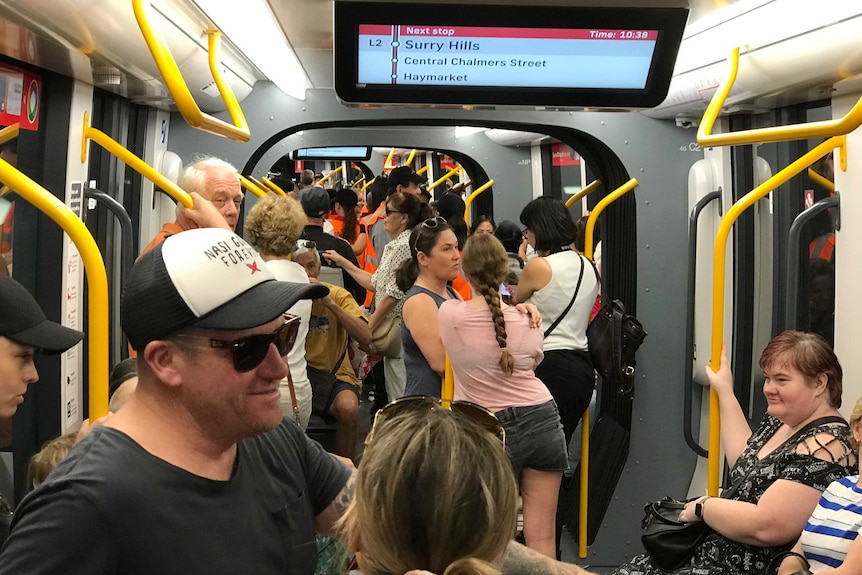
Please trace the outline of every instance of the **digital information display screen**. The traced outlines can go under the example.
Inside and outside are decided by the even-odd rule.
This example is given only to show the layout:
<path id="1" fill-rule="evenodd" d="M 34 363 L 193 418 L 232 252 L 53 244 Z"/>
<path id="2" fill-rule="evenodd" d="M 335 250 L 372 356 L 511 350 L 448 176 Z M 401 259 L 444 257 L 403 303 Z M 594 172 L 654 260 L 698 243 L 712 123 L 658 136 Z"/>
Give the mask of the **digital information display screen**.
<path id="1" fill-rule="evenodd" d="M 339 159 L 348 160 L 368 160 L 371 155 L 371 151 L 370 147 L 364 146 L 347 146 L 345 147 L 329 147 L 307 148 L 300 148 L 293 152 L 293 159 L 298 160 L 307 160 L 322 159 L 335 160 Z"/>
<path id="2" fill-rule="evenodd" d="M 648 108 L 659 104 L 667 94 L 689 9 L 682 7 L 618 7 L 571 5 L 546 5 L 438 4 L 335 0 L 334 83 L 336 93 L 343 102 L 362 104 L 476 105 L 480 104 L 549 107 Z"/>
<path id="3" fill-rule="evenodd" d="M 443 26 L 365 25 L 359 25 L 358 46 L 358 85 L 391 84 L 455 86 L 641 89 L 645 88 L 658 37 L 658 30 L 629 30 Z"/>

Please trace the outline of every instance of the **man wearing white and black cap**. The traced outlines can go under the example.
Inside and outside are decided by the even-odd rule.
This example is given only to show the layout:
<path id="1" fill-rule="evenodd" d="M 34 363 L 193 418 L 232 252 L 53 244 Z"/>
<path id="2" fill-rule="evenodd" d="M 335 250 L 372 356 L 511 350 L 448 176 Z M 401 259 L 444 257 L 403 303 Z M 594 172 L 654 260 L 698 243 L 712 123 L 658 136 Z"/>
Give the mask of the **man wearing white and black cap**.
<path id="1" fill-rule="evenodd" d="M 342 508 L 334 501 L 347 484 L 351 471 L 328 454 L 280 411 L 279 381 L 289 373 L 285 357 L 294 342 L 298 322 L 283 313 L 299 300 L 326 296 L 324 285 L 277 282 L 253 248 L 228 230 L 210 228 L 173 235 L 138 260 L 130 271 L 121 306 L 121 325 L 138 354 L 139 383 L 130 401 L 102 426 L 96 427 L 53 472 L 47 481 L 22 500 L 0 560 L 0 573 L 131 574 L 247 573 L 264 574 L 313 574 L 316 562 L 315 529 L 329 533 Z"/>
<path id="2" fill-rule="evenodd" d="M 358 268 L 359 264 L 351 245 L 343 239 L 325 232 L 323 228 L 324 218 L 330 211 L 330 201 L 329 194 L 322 187 L 313 187 L 300 192 L 300 202 L 306 215 L 307 222 L 300 239 L 314 242 L 320 254 L 327 250 L 333 250 L 344 257 Z M 342 269 L 343 284 L 360 306 L 364 304 L 366 296 L 366 290 L 346 271 Z M 323 265 L 327 264 L 326 260 L 322 260 Z"/>
<path id="3" fill-rule="evenodd" d="M 48 320 L 39 305 L 27 290 L 16 281 L 7 276 L 0 276 L 0 420 L 10 420 L 17 410 L 18 405 L 22 403 L 28 386 L 39 379 L 34 360 L 34 354 L 38 352 L 53 354 L 65 351 L 81 341 L 84 334 Z M 8 534 L 11 509 L 0 493 L 0 547 Z"/>

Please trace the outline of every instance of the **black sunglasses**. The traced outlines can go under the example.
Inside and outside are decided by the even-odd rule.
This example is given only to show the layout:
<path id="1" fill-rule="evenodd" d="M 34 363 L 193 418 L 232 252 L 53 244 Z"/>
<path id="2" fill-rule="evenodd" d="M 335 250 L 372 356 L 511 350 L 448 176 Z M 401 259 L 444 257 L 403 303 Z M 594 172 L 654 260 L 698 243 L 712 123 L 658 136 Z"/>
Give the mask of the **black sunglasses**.
<path id="1" fill-rule="evenodd" d="M 402 211 L 391 209 L 387 206 L 385 208 L 385 215 L 388 216 L 394 213 L 404 214 L 407 213 Z"/>
<path id="2" fill-rule="evenodd" d="M 366 438 L 366 445 L 370 445 L 375 429 L 379 424 L 387 419 L 406 413 L 418 410 L 430 411 L 436 409 L 444 409 L 462 414 L 481 427 L 494 435 L 505 447 L 505 430 L 494 413 L 482 406 L 468 401 L 452 401 L 449 407 L 444 407 L 442 399 L 430 396 L 408 396 L 393 401 L 385 405 L 375 413 L 374 421 L 371 429 Z"/>
<path id="3" fill-rule="evenodd" d="M 174 334 L 171 338 L 179 338 L 208 340 L 210 347 L 230 350 L 234 368 L 239 372 L 247 372 L 253 370 L 265 359 L 271 344 L 275 344 L 278 353 L 283 357 L 287 355 L 295 344 L 301 321 L 299 316 L 285 314 L 285 323 L 272 333 L 251 335 L 234 340 L 222 340 L 189 334 Z"/>

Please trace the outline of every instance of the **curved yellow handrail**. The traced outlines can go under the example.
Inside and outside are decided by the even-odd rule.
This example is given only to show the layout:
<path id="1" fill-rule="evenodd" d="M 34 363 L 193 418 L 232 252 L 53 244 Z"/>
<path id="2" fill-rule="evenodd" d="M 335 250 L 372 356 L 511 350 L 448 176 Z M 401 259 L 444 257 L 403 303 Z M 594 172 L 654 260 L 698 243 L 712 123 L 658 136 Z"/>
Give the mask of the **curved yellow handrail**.
<path id="1" fill-rule="evenodd" d="M 405 162 L 405 165 L 409 166 L 411 165 L 416 153 L 416 149 L 413 149 L 408 156 L 408 157 Z"/>
<path id="2" fill-rule="evenodd" d="M 472 192 L 465 201 L 464 219 L 469 228 L 470 222 L 470 207 L 474 199 L 479 195 L 493 186 L 495 181 L 492 179 L 487 182 Z"/>
<path id="3" fill-rule="evenodd" d="M 166 43 L 152 30 L 145 5 L 150 0 L 131 0 L 137 22 L 155 62 L 176 105 L 185 120 L 193 127 L 215 134 L 246 143 L 250 138 L 249 128 L 235 95 L 221 75 L 218 58 L 220 33 L 216 30 L 208 30 L 209 62 L 211 73 L 221 96 L 231 117 L 233 124 L 222 121 L 201 111 L 194 99 Z"/>
<path id="4" fill-rule="evenodd" d="M 415 172 L 419 175 L 421 175 L 429 170 L 430 166 L 431 165 L 428 165 L 424 166 Z"/>
<path id="5" fill-rule="evenodd" d="M 384 161 L 383 168 L 385 170 L 386 170 L 388 165 L 392 162 L 394 154 L 395 154 L 395 147 L 392 147 L 388 155 Z"/>
<path id="6" fill-rule="evenodd" d="M 342 165 L 334 169 L 324 176 L 319 180 L 319 184 L 321 184 L 334 175 L 344 170 L 344 166 Z"/>
<path id="7" fill-rule="evenodd" d="M 589 463 L 589 442 L 590 410 L 588 406 L 582 417 L 581 446 L 580 488 L 579 515 L 579 558 L 587 558 L 588 483 Z M 604 197 L 591 212 L 587 222 L 585 237 L 585 255 L 591 262 L 593 259 L 593 233 L 599 215 L 612 203 L 639 185 L 637 179 L 632 178 L 624 184 Z"/>
<path id="8" fill-rule="evenodd" d="M 15 138 L 19 135 L 20 125 L 18 122 L 0 130 L 0 144 L 3 144 Z"/>
<path id="9" fill-rule="evenodd" d="M 280 195 L 287 195 L 285 191 L 271 180 L 264 176 L 261 180 L 262 184 L 267 188 L 271 190 Z"/>
<path id="10" fill-rule="evenodd" d="M 276 185 L 271 183 L 271 186 L 260 180 L 252 176 L 247 176 L 247 179 L 250 181 L 262 191 L 266 194 L 272 191 L 279 195 L 286 195 L 284 191 Z M 265 177 L 262 179 L 266 179 Z"/>
<path id="11" fill-rule="evenodd" d="M 773 190 L 785 183 L 836 147 L 840 149 L 842 162 L 846 161 L 846 137 L 842 135 L 830 138 L 817 146 L 755 188 L 735 203 L 722 218 L 716 237 L 714 251 L 714 268 L 712 322 L 712 337 L 710 351 L 710 367 L 717 372 L 720 366 L 720 355 L 723 342 L 724 296 L 727 242 L 731 226 L 745 210 Z M 708 495 L 717 496 L 719 487 L 720 447 L 720 415 L 718 398 L 714 390 L 710 390 L 710 418 L 708 452 Z"/>
<path id="12" fill-rule="evenodd" d="M 267 195 L 268 191 L 267 189 L 263 189 L 253 182 L 247 177 L 240 173 L 237 173 L 241 183 L 242 187 L 249 191 L 259 198 L 261 198 Z"/>
<path id="13" fill-rule="evenodd" d="M 376 176 L 375 178 L 373 178 L 367 182 L 361 187 L 361 191 L 363 191 L 363 192 L 376 180 Z"/>
<path id="14" fill-rule="evenodd" d="M 193 202 L 191 196 L 151 166 L 132 153 L 105 133 L 89 125 L 89 113 L 85 111 L 84 115 L 81 157 L 82 164 L 87 162 L 88 140 L 92 140 L 107 150 L 133 169 L 157 185 L 162 190 L 187 208 L 193 208 Z"/>
<path id="15" fill-rule="evenodd" d="M 86 333 L 89 362 L 89 417 L 92 421 L 108 413 L 109 336 L 108 309 L 108 286 L 105 266 L 99 249 L 85 224 L 60 200 L 48 191 L 5 161 L 0 158 L 0 180 L 58 224 L 69 235 L 80 253 L 86 274 L 88 306 L 88 322 Z"/>
<path id="16" fill-rule="evenodd" d="M 736 79 L 739 65 L 739 48 L 733 48 L 730 58 L 731 69 L 729 75 L 714 95 L 702 118 L 697 135 L 697 142 L 702 146 L 722 146 L 729 145 L 765 143 L 823 137 L 831 137 L 849 133 L 862 125 L 862 97 L 844 117 L 838 120 L 821 121 L 804 124 L 754 129 L 718 134 L 711 133 L 718 116 Z"/>
<path id="17" fill-rule="evenodd" d="M 454 374 L 448 353 L 446 353 L 444 357 L 445 358 L 444 377 L 442 383 L 441 394 L 442 406 L 447 409 L 449 409 L 454 396 Z"/>
<path id="18" fill-rule="evenodd" d="M 572 196 L 565 202 L 566 208 L 570 208 L 577 202 L 590 193 L 594 191 L 600 187 L 602 183 L 601 181 L 597 179 L 592 182 L 580 191 Z"/>
<path id="19" fill-rule="evenodd" d="M 813 181 L 826 189 L 831 192 L 834 192 L 834 183 L 828 179 L 812 169 L 808 167 L 807 173 L 808 177 Z"/>
<path id="20" fill-rule="evenodd" d="M 427 185 L 427 190 L 429 191 L 435 188 L 442 183 L 447 180 L 453 175 L 461 169 L 459 166 L 450 170 L 444 175 L 440 178 L 431 184 Z"/>

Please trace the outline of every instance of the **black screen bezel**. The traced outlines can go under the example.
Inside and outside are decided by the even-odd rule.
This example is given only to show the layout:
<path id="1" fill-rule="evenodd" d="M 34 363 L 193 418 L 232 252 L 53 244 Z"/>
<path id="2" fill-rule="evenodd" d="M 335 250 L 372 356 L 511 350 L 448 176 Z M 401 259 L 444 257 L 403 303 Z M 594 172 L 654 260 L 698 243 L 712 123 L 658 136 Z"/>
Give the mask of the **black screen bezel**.
<path id="1" fill-rule="evenodd" d="M 666 97 L 688 13 L 687 8 L 654 8 L 634 7 L 620 8 L 564 6 L 460 5 L 337 1 L 335 5 L 334 48 L 334 83 L 337 96 L 346 103 L 385 104 L 501 105 L 540 107 L 650 108 L 660 104 Z M 460 26 L 658 30 L 658 38 L 644 89 L 596 88 L 531 88 L 397 85 L 358 85 L 358 33 L 360 24 L 436 26 Z"/>

